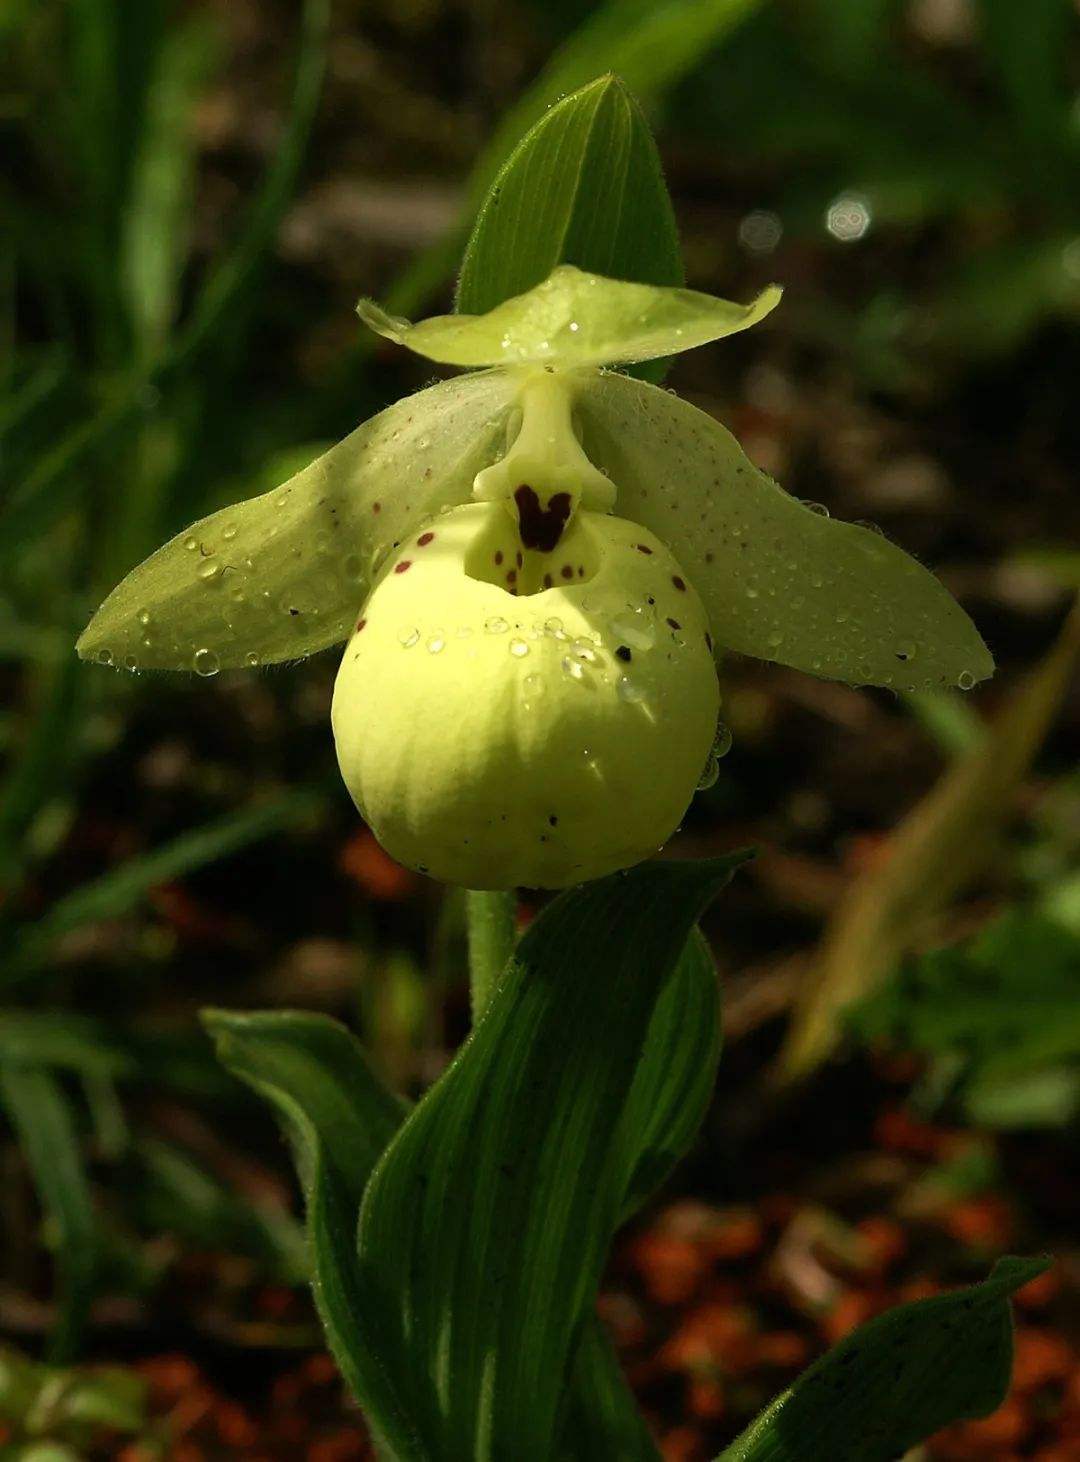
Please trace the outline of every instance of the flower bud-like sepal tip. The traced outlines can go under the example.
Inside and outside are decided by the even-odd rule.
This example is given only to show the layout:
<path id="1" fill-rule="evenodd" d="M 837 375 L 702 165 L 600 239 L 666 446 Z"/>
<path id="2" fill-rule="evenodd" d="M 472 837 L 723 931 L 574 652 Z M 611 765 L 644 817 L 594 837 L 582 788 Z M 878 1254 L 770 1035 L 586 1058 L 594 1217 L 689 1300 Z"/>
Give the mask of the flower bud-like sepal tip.
<path id="1" fill-rule="evenodd" d="M 652 534 L 631 522 L 585 510 L 577 512 L 552 550 L 524 548 L 514 520 L 498 502 L 458 507 L 409 540 L 386 568 L 362 610 L 336 680 L 332 716 L 339 763 L 349 791 L 381 843 L 401 862 L 449 882 L 476 888 L 561 887 L 632 865 L 656 851 L 676 828 L 693 794 L 713 742 L 720 697 L 705 616 L 697 595 L 669 552 Z"/>

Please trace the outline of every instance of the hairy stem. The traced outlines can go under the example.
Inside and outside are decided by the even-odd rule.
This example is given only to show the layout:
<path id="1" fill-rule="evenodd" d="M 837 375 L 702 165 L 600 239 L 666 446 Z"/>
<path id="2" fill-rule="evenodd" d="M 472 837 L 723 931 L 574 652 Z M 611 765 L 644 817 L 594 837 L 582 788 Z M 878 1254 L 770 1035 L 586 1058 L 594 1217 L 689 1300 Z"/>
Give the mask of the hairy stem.
<path id="1" fill-rule="evenodd" d="M 466 896 L 472 1020 L 475 1025 L 482 1015 L 514 947 L 515 935 L 515 895 L 509 892 L 468 890 Z"/>

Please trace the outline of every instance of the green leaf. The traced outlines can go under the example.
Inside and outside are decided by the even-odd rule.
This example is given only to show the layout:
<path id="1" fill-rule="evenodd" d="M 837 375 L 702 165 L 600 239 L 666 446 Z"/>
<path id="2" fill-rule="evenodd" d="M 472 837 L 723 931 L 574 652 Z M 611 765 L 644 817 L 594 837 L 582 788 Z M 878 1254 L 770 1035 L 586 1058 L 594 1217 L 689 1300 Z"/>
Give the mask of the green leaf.
<path id="1" fill-rule="evenodd" d="M 992 673 L 993 661 L 971 621 L 932 574 L 882 536 L 863 527 L 837 522 L 797 501 L 750 462 L 733 436 L 712 417 L 665 391 L 616 373 L 580 377 L 575 384 L 575 406 L 585 452 L 617 487 L 616 512 L 651 529 L 675 554 L 703 601 L 717 646 L 855 684 L 879 684 L 901 689 L 928 689 L 940 685 L 972 685 Z"/>
<path id="2" fill-rule="evenodd" d="M 448 1071 L 412 1113 L 377 1166 L 365 1193 L 359 1228 L 360 1292 L 381 1365 L 408 1386 L 407 1405 L 426 1456 L 550 1458 L 579 1326 L 591 1312 L 604 1255 L 639 1158 L 639 1133 L 630 1129 L 626 1105 L 658 1001 L 674 972 L 693 921 L 741 858 L 709 863 L 646 865 L 563 894 L 532 925 L 476 1029 Z"/>
<path id="3" fill-rule="evenodd" d="M 46 1219 L 55 1231 L 58 1279 L 58 1318 L 50 1340 L 50 1356 L 59 1362 L 68 1358 L 77 1347 L 95 1289 L 97 1262 L 97 1233 L 91 1198 L 72 1109 L 58 1081 L 46 1071 L 7 1062 L 0 1064 L 0 1103 L 8 1115 L 30 1168 Z"/>
<path id="4" fill-rule="evenodd" d="M 455 310 L 468 315 L 481 314 L 541 283 L 557 265 L 567 264 L 612 278 L 666 286 L 682 285 L 683 271 L 675 218 L 651 134 L 639 105 L 618 79 L 605 75 L 553 106 L 519 144 L 496 177 L 481 207 L 463 258 Z"/>
<path id="5" fill-rule="evenodd" d="M 760 0 L 609 0 L 594 11 L 561 46 L 514 107 L 507 112 L 474 166 L 466 187 L 471 209 L 480 207 L 494 179 L 524 136 L 542 119 L 547 109 L 569 95 L 613 72 L 634 95 L 646 102 L 657 100 L 764 2 Z M 457 265 L 461 237 L 457 229 L 415 259 L 395 282 L 387 297 L 394 312 L 415 312 Z"/>
<path id="6" fill-rule="evenodd" d="M 197 149 L 194 108 L 219 56 L 221 38 L 217 24 L 206 12 L 197 12 L 165 33 L 157 53 L 153 77 L 147 91 L 146 118 L 138 133 L 128 202 L 124 214 L 120 276 L 141 357 L 149 360 L 164 346 L 175 313 L 181 272 L 187 252 L 187 234 Z"/>
<path id="7" fill-rule="evenodd" d="M 460 314 L 432 317 L 416 324 L 389 315 L 371 300 L 361 300 L 357 310 L 369 328 L 423 356 L 442 363 L 473 367 L 541 362 L 567 367 L 642 361 L 690 349 L 751 327 L 778 305 L 781 291 L 771 285 L 746 307 L 694 291 L 614 280 L 562 264 L 537 286 L 479 315 Z"/>
<path id="8" fill-rule="evenodd" d="M 355 1248 L 356 1213 L 372 1167 L 402 1120 L 404 1106 L 375 1078 L 358 1043 L 344 1028 L 326 1017 L 295 1012 L 242 1014 L 210 1009 L 202 1017 L 225 1066 L 272 1104 L 289 1136 L 305 1195 L 315 1300 L 331 1348 L 346 1381 L 400 1462 L 426 1457 L 397 1389 L 407 1377 L 387 1371 L 378 1361 L 377 1320 L 361 1294 Z"/>
<path id="9" fill-rule="evenodd" d="M 556 1455 L 560 1462 L 594 1462 L 603 1458 L 617 1459 L 621 1462 L 659 1462 L 660 1455 L 639 1411 L 608 1334 L 597 1318 L 590 1316 L 583 1327 L 583 1334 L 575 1356 L 572 1388 L 567 1403 L 566 1417 Z"/>
<path id="10" fill-rule="evenodd" d="M 1080 1067 L 1080 935 L 1029 910 L 1019 909 L 1006 913 L 968 941 L 924 955 L 901 969 L 879 992 L 848 1012 L 851 1027 L 863 1040 L 886 1039 L 904 1048 L 936 1055 L 957 1054 L 963 1058 L 963 1097 L 972 1099 L 987 1120 L 999 1109 L 1005 1125 L 1018 1125 L 1029 1111 L 1033 1121 L 1048 1113 L 1058 1121 L 1076 1099 L 1076 1082 L 1061 1079 L 1070 1074 L 1055 1069 L 1069 1060 Z M 1049 1081 L 1035 1080 L 1044 1069 Z"/>
<path id="11" fill-rule="evenodd" d="M 1012 1362 L 1012 1326 L 1007 1297 L 1049 1267 L 1045 1259 L 1001 1259 L 987 1280 L 964 1290 L 900 1306 L 860 1327 L 815 1364 L 724 1452 L 717 1462 L 892 1462 L 911 1447 L 956 1420 L 986 1416 L 996 1409 L 1007 1394 Z"/>
<path id="12" fill-rule="evenodd" d="M 172 881 L 270 834 L 309 818 L 320 802 L 309 793 L 293 792 L 253 805 L 184 834 L 156 849 L 135 857 L 59 899 L 41 919 L 19 931 L 10 955 L 0 975 L 0 983 L 10 983 L 39 967 L 58 938 L 89 922 L 118 918 L 129 912 L 152 887 Z"/>
<path id="13" fill-rule="evenodd" d="M 632 1177 L 623 1205 L 622 1219 L 626 1219 L 651 1197 L 688 1149 L 708 1109 L 720 1057 L 721 1040 L 718 980 L 712 956 L 699 929 L 692 932 L 672 978 L 664 985 L 656 1005 L 640 1065 L 627 1102 L 624 1125 L 637 1149 Z"/>
<path id="14" fill-rule="evenodd" d="M 299 658 L 346 639 L 370 584 L 373 561 L 443 506 L 470 501 L 473 477 L 502 452 L 513 382 L 499 374 L 482 374 L 438 384 L 379 413 L 281 487 L 201 520 L 162 547 L 121 582 L 99 609 L 77 644 L 79 655 L 121 668 L 193 670 L 200 673 Z"/>

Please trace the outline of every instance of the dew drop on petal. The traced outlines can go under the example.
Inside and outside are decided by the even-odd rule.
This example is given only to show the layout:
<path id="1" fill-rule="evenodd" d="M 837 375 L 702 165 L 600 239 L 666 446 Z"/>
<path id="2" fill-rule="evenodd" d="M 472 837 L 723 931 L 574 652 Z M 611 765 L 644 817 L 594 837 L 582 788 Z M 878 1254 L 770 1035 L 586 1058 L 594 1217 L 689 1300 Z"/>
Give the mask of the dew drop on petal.
<path id="1" fill-rule="evenodd" d="M 561 661 L 562 672 L 572 679 L 580 681 L 583 679 L 585 673 L 583 665 L 578 661 L 568 656 L 564 656 Z"/>
<path id="2" fill-rule="evenodd" d="M 646 693 L 643 687 L 637 682 L 625 676 L 619 679 L 617 686 L 617 693 L 622 700 L 629 704 L 641 704 L 645 699 Z"/>
<path id="3" fill-rule="evenodd" d="M 113 663 L 113 656 L 112 651 L 107 648 L 102 648 L 97 653 L 96 658 L 99 664 L 110 665 Z"/>
<path id="4" fill-rule="evenodd" d="M 957 685 L 961 690 L 968 691 L 972 689 L 976 683 L 974 674 L 968 670 L 960 671 L 957 681 Z"/>
<path id="5" fill-rule="evenodd" d="M 149 610 L 144 608 L 138 612 L 138 622 L 144 627 L 148 627 L 152 621 L 152 617 Z"/>
<path id="6" fill-rule="evenodd" d="M 509 643 L 510 654 L 517 658 L 522 658 L 526 656 L 530 653 L 529 645 L 525 640 L 518 638 L 513 638 Z"/>
<path id="7" fill-rule="evenodd" d="M 205 583 L 211 583 L 219 578 L 222 572 L 222 566 L 212 559 L 207 559 L 202 562 L 197 571 L 198 578 Z"/>
<path id="8" fill-rule="evenodd" d="M 633 649 L 642 651 L 650 649 L 654 646 L 656 637 L 655 625 L 651 618 L 641 611 L 629 611 L 614 616 L 610 623 L 611 632 L 619 642 L 627 644 Z"/>
<path id="9" fill-rule="evenodd" d="M 260 662 L 258 654 L 255 652 L 248 652 L 245 656 L 245 664 L 249 667 L 254 668 L 258 666 Z"/>
<path id="10" fill-rule="evenodd" d="M 403 648 L 410 648 L 416 645 L 420 637 L 419 629 L 412 626 L 403 626 L 398 633 L 398 639 Z"/>
<path id="11" fill-rule="evenodd" d="M 509 628 L 509 623 L 502 617 L 497 616 L 488 619 L 485 624 L 485 628 L 488 633 L 497 634 L 505 633 Z"/>
<path id="12" fill-rule="evenodd" d="M 426 640 L 426 647 L 429 652 L 433 654 L 438 654 L 444 649 L 446 641 L 444 636 L 441 631 L 437 631 Z"/>
<path id="13" fill-rule="evenodd" d="M 204 678 L 214 676 L 219 671 L 219 659 L 215 652 L 207 647 L 196 650 L 193 659 L 193 667 L 196 673 Z"/>

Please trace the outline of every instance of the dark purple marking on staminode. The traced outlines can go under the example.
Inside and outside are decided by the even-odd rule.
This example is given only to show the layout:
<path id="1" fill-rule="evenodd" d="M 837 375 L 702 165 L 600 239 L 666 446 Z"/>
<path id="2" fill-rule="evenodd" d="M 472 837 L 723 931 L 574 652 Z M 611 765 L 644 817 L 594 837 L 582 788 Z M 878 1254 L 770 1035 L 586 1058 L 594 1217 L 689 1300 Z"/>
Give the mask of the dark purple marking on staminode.
<path id="1" fill-rule="evenodd" d="M 515 490 L 514 499 L 518 510 L 519 530 L 521 541 L 525 548 L 550 553 L 558 544 L 572 508 L 572 501 L 569 492 L 559 492 L 552 495 L 546 508 L 541 506 L 537 493 L 528 484 L 522 484 Z"/>

